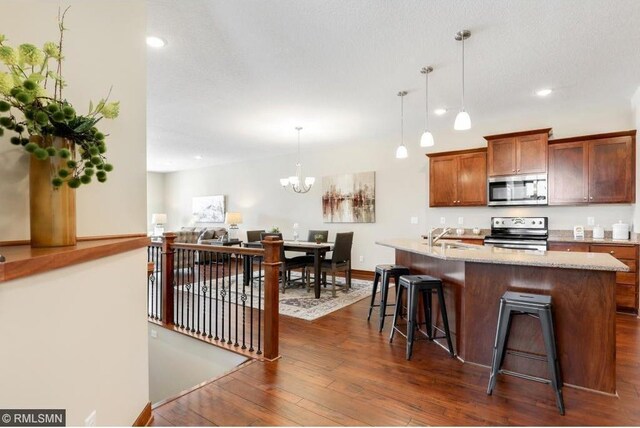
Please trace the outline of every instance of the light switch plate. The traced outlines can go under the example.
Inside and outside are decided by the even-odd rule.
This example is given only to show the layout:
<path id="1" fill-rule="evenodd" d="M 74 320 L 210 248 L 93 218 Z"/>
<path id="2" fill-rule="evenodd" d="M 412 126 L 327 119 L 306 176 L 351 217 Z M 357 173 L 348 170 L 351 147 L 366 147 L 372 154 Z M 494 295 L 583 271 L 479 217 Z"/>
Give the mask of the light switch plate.
<path id="1" fill-rule="evenodd" d="M 410 219 L 410 223 L 416 225 L 414 224 L 418 224 L 418 217 L 416 216 L 412 216 Z"/>
<path id="2" fill-rule="evenodd" d="M 464 223 L 464 218 L 462 217 L 458 217 L 458 225 L 463 225 Z"/>
<path id="3" fill-rule="evenodd" d="M 587 217 L 587 225 L 590 226 L 594 226 L 595 224 L 595 218 L 593 217 Z"/>
<path id="4" fill-rule="evenodd" d="M 446 218 L 444 217 L 440 217 L 440 224 L 445 225 L 446 223 Z"/>
<path id="5" fill-rule="evenodd" d="M 151 337 L 153 338 L 157 338 L 157 331 L 153 329 L 150 332 Z"/>

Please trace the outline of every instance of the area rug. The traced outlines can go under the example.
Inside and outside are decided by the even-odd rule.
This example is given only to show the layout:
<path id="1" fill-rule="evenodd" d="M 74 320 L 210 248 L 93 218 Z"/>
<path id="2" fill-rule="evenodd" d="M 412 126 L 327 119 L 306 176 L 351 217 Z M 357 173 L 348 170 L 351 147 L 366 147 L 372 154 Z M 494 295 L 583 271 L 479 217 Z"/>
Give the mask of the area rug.
<path id="1" fill-rule="evenodd" d="M 287 288 L 285 293 L 279 292 L 279 314 L 312 321 L 364 299 L 370 297 L 372 289 L 372 281 L 352 279 L 351 289 L 336 289 L 336 297 L 332 296 L 330 281 L 326 288 L 322 287 L 320 298 L 315 299 L 313 288 L 308 292 L 304 286 L 294 286 Z M 242 275 L 238 275 L 238 293 L 236 293 L 236 285 L 235 280 L 225 285 L 224 298 L 227 302 L 230 298 L 233 303 L 242 301 Z M 264 309 L 264 284 L 261 285 L 260 299 L 258 299 L 258 281 L 254 281 L 253 288 L 254 293 L 253 308 Z M 182 285 L 176 287 L 176 295 L 183 292 L 204 295 L 198 284 L 189 284 L 183 289 Z M 245 288 L 246 306 L 251 306 L 251 301 L 248 297 L 250 291 Z M 336 281 L 338 285 L 344 285 L 346 279 L 337 277 Z M 222 288 L 220 283 L 216 300 L 220 301 Z M 295 273 L 292 278 L 296 279 Z"/>

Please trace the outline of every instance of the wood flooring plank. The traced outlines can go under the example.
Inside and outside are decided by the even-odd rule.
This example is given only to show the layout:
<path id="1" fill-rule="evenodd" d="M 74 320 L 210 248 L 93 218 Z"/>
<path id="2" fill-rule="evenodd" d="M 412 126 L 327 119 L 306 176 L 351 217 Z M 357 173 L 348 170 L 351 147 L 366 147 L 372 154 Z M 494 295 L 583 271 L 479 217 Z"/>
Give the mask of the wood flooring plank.
<path id="1" fill-rule="evenodd" d="M 155 409 L 154 414 L 159 416 L 157 424 L 201 425 L 214 424 L 234 426 L 269 425 L 423 426 L 430 425 L 526 425 L 554 426 L 559 425 L 640 425 L 640 320 L 634 317 L 617 316 L 617 383 L 619 398 L 565 387 L 564 392 L 566 416 L 558 414 L 551 386 L 500 375 L 493 396 L 487 396 L 488 369 L 451 359 L 443 349 L 432 343 L 421 341 L 414 345 L 414 354 L 411 362 L 405 359 L 405 343 L 402 337 L 388 344 L 389 320 L 382 334 L 378 332 L 376 315 L 367 323 L 368 298 L 356 303 L 312 322 L 282 316 L 280 346 L 282 358 L 277 361 L 251 364 L 186 396 Z"/>

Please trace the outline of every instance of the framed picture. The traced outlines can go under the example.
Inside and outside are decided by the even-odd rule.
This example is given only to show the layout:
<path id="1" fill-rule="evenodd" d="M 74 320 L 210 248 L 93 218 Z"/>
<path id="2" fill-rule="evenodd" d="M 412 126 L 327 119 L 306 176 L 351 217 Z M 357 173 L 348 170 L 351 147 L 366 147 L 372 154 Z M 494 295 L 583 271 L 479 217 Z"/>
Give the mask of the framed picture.
<path id="1" fill-rule="evenodd" d="M 196 222 L 205 223 L 223 223 L 225 216 L 225 200 L 224 195 L 216 195 L 212 196 L 194 197 L 192 204 L 192 211 Z"/>
<path id="2" fill-rule="evenodd" d="M 322 178 L 322 199 L 323 221 L 327 223 L 375 223 L 375 171 L 358 173 L 337 175 Z"/>

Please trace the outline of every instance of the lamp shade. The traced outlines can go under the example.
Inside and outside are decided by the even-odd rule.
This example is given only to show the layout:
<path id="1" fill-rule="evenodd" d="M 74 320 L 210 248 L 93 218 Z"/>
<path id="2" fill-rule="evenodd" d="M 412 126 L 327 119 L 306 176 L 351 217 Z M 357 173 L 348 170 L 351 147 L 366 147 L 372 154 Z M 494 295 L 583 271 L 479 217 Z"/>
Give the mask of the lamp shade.
<path id="1" fill-rule="evenodd" d="M 155 213 L 153 214 L 152 215 L 152 219 L 151 223 L 154 224 L 165 224 L 167 221 L 167 215 L 163 213 Z"/>
<path id="2" fill-rule="evenodd" d="M 425 131 L 422 136 L 420 142 L 420 146 L 423 147 L 429 147 L 434 146 L 434 138 L 430 131 L 425 130 Z"/>
<path id="3" fill-rule="evenodd" d="M 469 115 L 465 110 L 461 110 L 457 115 L 454 124 L 454 129 L 457 130 L 467 130 L 471 128 L 471 120 Z"/>
<path id="4" fill-rule="evenodd" d="M 241 213 L 235 212 L 227 212 L 225 216 L 225 223 L 227 224 L 234 225 L 241 224 L 243 220 L 242 215 Z"/>
<path id="5" fill-rule="evenodd" d="M 402 145 L 399 145 L 396 151 L 396 158 L 399 159 L 403 159 L 408 157 L 408 152 L 406 146 Z"/>

